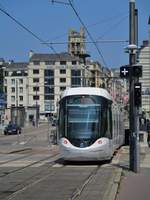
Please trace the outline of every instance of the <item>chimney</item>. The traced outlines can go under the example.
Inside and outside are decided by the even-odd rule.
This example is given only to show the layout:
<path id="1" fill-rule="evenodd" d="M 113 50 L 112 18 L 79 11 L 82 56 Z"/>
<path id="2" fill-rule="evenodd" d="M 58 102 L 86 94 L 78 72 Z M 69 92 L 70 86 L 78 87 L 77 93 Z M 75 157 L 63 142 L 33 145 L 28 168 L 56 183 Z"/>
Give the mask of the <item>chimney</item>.
<path id="1" fill-rule="evenodd" d="M 33 50 L 30 50 L 29 53 L 29 60 L 34 54 Z"/>

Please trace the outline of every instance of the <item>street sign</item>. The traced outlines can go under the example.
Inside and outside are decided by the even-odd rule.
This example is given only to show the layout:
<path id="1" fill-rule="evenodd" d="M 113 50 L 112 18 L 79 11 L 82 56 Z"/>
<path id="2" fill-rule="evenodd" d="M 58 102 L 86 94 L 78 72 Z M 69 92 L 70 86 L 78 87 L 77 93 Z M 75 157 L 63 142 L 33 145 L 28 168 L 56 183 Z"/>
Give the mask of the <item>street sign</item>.
<path id="1" fill-rule="evenodd" d="M 130 67 L 127 65 L 120 67 L 120 77 L 123 78 L 129 78 L 129 73 Z"/>

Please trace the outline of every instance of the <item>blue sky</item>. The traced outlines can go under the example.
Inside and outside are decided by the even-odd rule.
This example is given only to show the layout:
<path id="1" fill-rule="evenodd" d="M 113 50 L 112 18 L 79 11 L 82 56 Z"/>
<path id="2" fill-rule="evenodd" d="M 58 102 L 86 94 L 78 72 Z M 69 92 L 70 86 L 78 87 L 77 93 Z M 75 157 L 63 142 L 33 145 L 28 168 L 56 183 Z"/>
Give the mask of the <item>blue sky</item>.
<path id="1" fill-rule="evenodd" d="M 59 4 L 52 4 L 50 0 L 0 0 L 0 8 L 4 9 L 34 33 L 45 41 L 54 42 L 67 42 L 68 30 L 72 28 L 78 31 L 80 30 L 81 24 L 70 6 Z M 73 4 L 78 13 L 94 39 L 109 40 L 128 40 L 128 24 L 129 0 L 111 0 L 107 1 L 99 0 L 73 0 Z M 0 11 L 0 58 L 4 58 L 5 60 L 28 61 L 28 54 L 31 49 L 35 52 L 40 53 L 54 53 L 51 49 L 47 47 L 37 40 L 31 35 L 20 27 L 7 16 Z M 118 67 L 128 63 L 128 54 L 124 54 L 124 47 L 128 45 L 123 41 L 122 43 L 99 43 L 98 46 L 105 60 L 107 67 Z M 148 39 L 148 30 L 150 30 L 150 25 L 147 24 L 150 13 L 150 0 L 136 0 L 136 7 L 139 12 L 139 45 L 141 45 L 143 40 Z M 99 61 L 103 64 L 102 60 L 93 44 L 87 44 L 87 50 L 91 57 L 90 59 Z M 62 45 L 53 45 L 53 47 L 57 53 L 67 51 L 67 44 Z M 90 41 L 89 37 L 87 35 L 87 41 Z M 68 0 L 59 0 L 61 1 L 68 2 Z"/>

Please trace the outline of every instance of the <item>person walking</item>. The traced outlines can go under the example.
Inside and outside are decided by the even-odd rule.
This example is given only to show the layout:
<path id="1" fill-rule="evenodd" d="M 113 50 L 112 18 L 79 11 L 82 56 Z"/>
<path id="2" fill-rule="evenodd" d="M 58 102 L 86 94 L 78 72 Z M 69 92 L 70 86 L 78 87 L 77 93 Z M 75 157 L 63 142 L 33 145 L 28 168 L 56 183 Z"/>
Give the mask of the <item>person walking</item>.
<path id="1" fill-rule="evenodd" d="M 147 122 L 147 135 L 148 133 L 147 137 L 147 141 L 149 148 L 150 146 L 150 121 L 148 119 Z"/>

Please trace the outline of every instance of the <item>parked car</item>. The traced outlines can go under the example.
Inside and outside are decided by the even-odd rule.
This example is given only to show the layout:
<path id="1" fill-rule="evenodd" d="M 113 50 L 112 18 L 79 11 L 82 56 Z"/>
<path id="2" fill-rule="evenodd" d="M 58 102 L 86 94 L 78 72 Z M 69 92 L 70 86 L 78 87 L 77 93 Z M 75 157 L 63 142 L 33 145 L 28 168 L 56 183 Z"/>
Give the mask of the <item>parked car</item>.
<path id="1" fill-rule="evenodd" d="M 4 131 L 4 135 L 8 135 L 17 134 L 21 134 L 21 127 L 20 127 L 16 124 L 9 124 L 5 127 Z"/>

